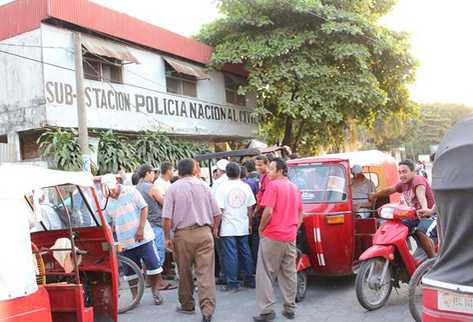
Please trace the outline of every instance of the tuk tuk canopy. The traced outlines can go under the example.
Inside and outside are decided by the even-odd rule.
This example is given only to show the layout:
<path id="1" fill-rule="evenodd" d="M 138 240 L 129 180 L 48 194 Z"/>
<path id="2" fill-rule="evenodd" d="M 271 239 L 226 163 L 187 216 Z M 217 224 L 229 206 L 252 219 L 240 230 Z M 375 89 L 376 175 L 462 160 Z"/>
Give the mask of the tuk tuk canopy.
<path id="1" fill-rule="evenodd" d="M 471 271 L 473 260 L 473 240 L 471 236 L 473 229 L 473 169 L 472 165 L 473 155 L 473 116 L 458 123 L 445 135 L 436 153 L 432 174 L 433 181 L 432 186 L 438 211 L 438 218 L 441 246 L 438 257 L 431 271 L 423 278 L 423 283 L 431 286 L 458 291 L 473 293 L 473 275 Z"/>
<path id="2" fill-rule="evenodd" d="M 2 257 L 0 268 L 0 301 L 13 299 L 34 293 L 37 289 L 35 267 L 32 252 L 29 217 L 31 217 L 32 211 L 24 196 L 36 189 L 67 184 L 83 186 L 93 186 L 93 176 L 80 172 L 69 172 L 45 169 L 40 167 L 25 165 L 1 165 L 0 170 L 0 207 L 2 214 L 2 223 L 0 227 L 0 253 Z"/>

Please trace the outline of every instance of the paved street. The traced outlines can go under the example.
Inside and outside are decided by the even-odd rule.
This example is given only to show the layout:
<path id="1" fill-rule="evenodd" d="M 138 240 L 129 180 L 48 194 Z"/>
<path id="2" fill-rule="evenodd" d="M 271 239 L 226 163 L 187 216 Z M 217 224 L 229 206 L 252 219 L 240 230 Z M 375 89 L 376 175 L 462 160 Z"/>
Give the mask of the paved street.
<path id="1" fill-rule="evenodd" d="M 354 277 L 336 278 L 331 279 L 311 277 L 306 300 L 298 306 L 296 321 L 303 322 L 360 322 L 408 322 L 413 321 L 410 316 L 407 305 L 407 288 L 401 289 L 398 295 L 394 289 L 389 301 L 384 308 L 374 312 L 367 312 L 357 303 L 354 287 Z M 134 310 L 120 316 L 119 322 L 152 321 L 200 322 L 200 315 L 186 316 L 175 312 L 177 301 L 176 291 L 163 292 L 166 302 L 162 307 L 155 307 L 152 302 L 149 290 L 147 290 L 140 306 Z M 255 294 L 254 290 L 245 289 L 236 294 L 226 294 L 218 291 L 217 298 L 217 310 L 214 321 L 219 322 L 237 322 L 250 321 L 255 309 Z M 279 314 L 282 308 L 278 301 L 276 321 L 287 321 Z"/>

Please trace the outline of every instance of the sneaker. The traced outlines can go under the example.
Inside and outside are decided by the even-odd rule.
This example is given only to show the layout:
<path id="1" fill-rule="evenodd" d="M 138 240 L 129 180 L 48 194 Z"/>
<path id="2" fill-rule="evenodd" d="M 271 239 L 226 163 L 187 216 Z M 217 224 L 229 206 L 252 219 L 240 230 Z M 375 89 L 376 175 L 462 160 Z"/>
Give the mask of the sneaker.
<path id="1" fill-rule="evenodd" d="M 290 320 L 294 320 L 295 318 L 295 312 L 285 311 L 284 312 L 283 310 L 282 315 L 285 317 Z"/>
<path id="2" fill-rule="evenodd" d="M 211 315 L 209 316 L 203 316 L 202 321 L 203 322 L 210 322 L 212 321 L 212 317 Z"/>
<path id="3" fill-rule="evenodd" d="M 261 314 L 257 316 L 254 316 L 253 319 L 256 322 L 270 322 L 274 321 L 274 320 L 276 316 L 274 312 L 269 312 L 271 313 Z"/>
<path id="4" fill-rule="evenodd" d="M 226 280 L 224 278 L 220 278 L 220 276 L 216 281 L 216 285 L 224 285 L 226 284 Z"/>

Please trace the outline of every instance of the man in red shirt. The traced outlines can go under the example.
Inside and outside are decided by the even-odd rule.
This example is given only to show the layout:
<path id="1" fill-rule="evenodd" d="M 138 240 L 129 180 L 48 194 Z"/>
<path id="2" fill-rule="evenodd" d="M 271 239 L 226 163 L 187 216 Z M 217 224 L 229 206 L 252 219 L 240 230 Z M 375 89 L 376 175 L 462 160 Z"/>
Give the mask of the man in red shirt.
<path id="1" fill-rule="evenodd" d="M 431 212 L 425 210 L 434 208 L 435 202 L 433 192 L 429 183 L 422 175 L 416 175 L 415 164 L 409 160 L 405 160 L 399 163 L 399 168 L 400 182 L 394 186 L 387 188 L 376 193 L 370 194 L 369 199 L 373 201 L 377 198 L 388 196 L 394 193 L 401 193 L 406 204 L 417 209 L 419 218 L 413 222 L 407 221 L 405 223 L 408 227 L 415 230 L 415 235 L 420 245 L 424 250 L 429 258 L 435 257 L 435 248 L 433 242 L 429 237 L 435 237 L 436 220 L 431 217 Z"/>
<path id="2" fill-rule="evenodd" d="M 252 218 L 252 228 L 251 249 L 253 257 L 253 261 L 256 267 L 257 260 L 258 256 L 258 251 L 260 239 L 258 231 L 262 212 L 263 212 L 263 208 L 260 204 L 267 186 L 270 180 L 268 176 L 269 168 L 269 161 L 267 157 L 263 155 L 260 155 L 255 158 L 255 167 L 259 175 L 259 182 L 258 191 L 256 195 L 256 206 Z"/>
<path id="3" fill-rule="evenodd" d="M 295 301 L 297 284 L 296 261 L 296 235 L 303 218 L 303 213 L 301 195 L 297 187 L 286 177 L 288 168 L 286 162 L 281 159 L 277 158 L 271 161 L 268 175 L 270 180 L 259 205 L 264 208 L 259 229 L 259 233 L 261 238 L 258 253 L 258 260 L 256 274 L 256 299 L 258 315 L 253 318 L 256 322 L 274 321 L 275 317 L 274 306 L 275 301 L 273 284 L 277 278 L 284 302 L 284 309 L 282 314 L 289 319 L 295 319 Z"/>

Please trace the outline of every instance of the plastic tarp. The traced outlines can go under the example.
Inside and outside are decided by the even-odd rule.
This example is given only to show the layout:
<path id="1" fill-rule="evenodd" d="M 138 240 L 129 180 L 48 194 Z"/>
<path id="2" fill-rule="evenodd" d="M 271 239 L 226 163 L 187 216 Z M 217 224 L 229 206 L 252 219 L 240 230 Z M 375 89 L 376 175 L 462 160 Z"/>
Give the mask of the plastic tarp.
<path id="1" fill-rule="evenodd" d="M 25 199 L 25 195 L 36 189 L 58 185 L 69 184 L 84 186 L 93 186 L 93 176 L 80 172 L 68 172 L 51 170 L 33 166 L 21 165 L 2 165 L 0 169 L 0 205 L 2 220 L 0 227 L 0 253 L 2 257 L 0 267 L 0 301 L 28 295 L 37 290 L 34 264 L 31 245 L 29 218 L 33 212 Z"/>
<path id="2" fill-rule="evenodd" d="M 437 151 L 432 172 L 433 183 L 432 185 L 439 214 L 439 224 L 441 240 L 441 247 L 438 258 L 431 271 L 424 277 L 423 282 L 428 285 L 455 290 L 461 290 L 473 292 L 473 276 L 472 272 L 473 262 L 473 165 L 473 118 L 470 117 L 454 126 L 446 135 L 442 141 Z"/>

